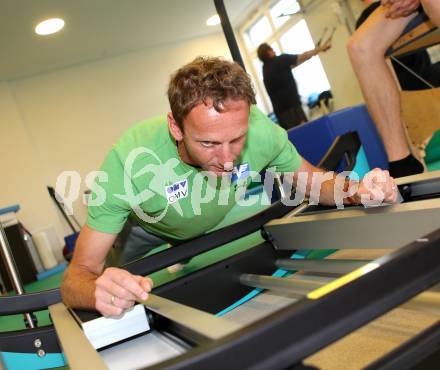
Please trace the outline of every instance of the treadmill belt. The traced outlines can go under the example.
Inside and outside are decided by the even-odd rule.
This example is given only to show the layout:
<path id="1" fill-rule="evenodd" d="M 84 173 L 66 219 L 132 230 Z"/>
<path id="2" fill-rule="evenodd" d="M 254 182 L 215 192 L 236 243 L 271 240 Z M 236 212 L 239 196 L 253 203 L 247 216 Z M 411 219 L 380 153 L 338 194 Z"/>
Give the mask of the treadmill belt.
<path id="1" fill-rule="evenodd" d="M 440 320 L 440 306 L 438 314 L 434 312 L 422 312 L 408 308 L 404 305 L 387 313 L 343 338 L 319 351 L 305 360 L 305 364 L 328 370 L 340 370 L 342 362 L 345 370 L 357 370 L 362 369 L 401 345 Z M 225 314 L 224 317 L 228 319 L 244 325 L 250 324 L 263 318 L 284 307 L 297 301 L 298 297 L 293 297 L 288 294 L 269 290 L 262 290 L 261 293 Z M 370 260 L 378 258 L 390 252 L 388 249 L 346 249 L 335 252 L 325 259 Z M 302 272 L 298 272 L 285 279 L 293 278 L 320 281 L 325 284 L 330 278 L 322 275 L 312 275 Z M 440 290 L 440 285 L 433 288 Z M 423 293 L 418 296 L 419 300 L 422 295 L 428 293 Z"/>

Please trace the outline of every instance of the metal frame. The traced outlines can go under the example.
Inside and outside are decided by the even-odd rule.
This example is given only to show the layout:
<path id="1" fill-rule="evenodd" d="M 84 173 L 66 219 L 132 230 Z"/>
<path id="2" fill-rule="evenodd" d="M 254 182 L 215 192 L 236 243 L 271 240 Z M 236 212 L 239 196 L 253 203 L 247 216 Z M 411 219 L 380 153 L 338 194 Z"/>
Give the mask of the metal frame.
<path id="1" fill-rule="evenodd" d="M 243 60 L 231 25 L 227 13 L 223 0 L 214 0 L 214 4 L 218 14 L 221 20 L 221 25 L 227 42 L 232 56 L 234 61 L 241 65 L 244 70 L 246 69 Z"/>
<path id="2" fill-rule="evenodd" d="M 146 275 L 154 272 L 176 263 L 193 257 L 260 230 L 263 225 L 274 218 L 281 217 L 293 210 L 296 206 L 286 206 L 279 201 L 268 208 L 247 219 L 219 230 L 214 231 L 197 238 L 187 241 L 148 257 L 127 264 L 122 267 L 134 274 L 142 274 Z M 22 313 L 24 309 L 34 311 L 46 309 L 48 305 L 61 301 L 61 297 L 59 289 L 54 289 L 41 292 L 24 294 L 20 296 L 0 297 L 0 315 L 5 315 Z"/>
<path id="3" fill-rule="evenodd" d="M 44 349 L 45 353 L 60 353 L 61 351 L 58 341 L 54 326 L 48 326 L 31 329 L 20 330 L 0 333 L 0 350 L 3 352 L 35 353 L 37 353 L 39 349 L 35 345 L 35 341 L 39 340 L 42 345 L 41 349 Z"/>
<path id="4" fill-rule="evenodd" d="M 269 289 L 275 291 L 291 294 L 298 296 L 302 298 L 310 292 L 323 286 L 325 283 L 318 282 L 314 280 L 300 279 L 290 278 L 282 278 L 270 276 L 266 276 L 253 274 L 242 274 L 240 277 L 240 282 L 245 285 L 252 287 L 265 289 Z"/>
<path id="5" fill-rule="evenodd" d="M 65 356 L 68 360 L 69 368 L 73 370 L 81 370 L 85 369 L 104 370 L 108 369 L 104 361 L 88 340 L 78 324 L 63 303 L 57 303 L 57 304 L 49 306 L 49 311 L 56 330 L 57 336 L 59 340 Z"/>
<path id="6" fill-rule="evenodd" d="M 57 303 L 61 301 L 61 296 L 59 288 L 40 292 L 30 293 L 26 293 L 22 295 L 10 296 L 4 296 L 0 297 L 0 315 L 9 315 L 21 313 L 27 311 L 36 311 L 43 310 L 47 309 L 49 305 Z"/>
<path id="7" fill-rule="evenodd" d="M 259 274 L 270 275 L 275 272 L 276 268 L 273 261 L 280 257 L 280 252 L 275 251 L 269 243 L 263 243 L 247 250 L 199 270 L 186 275 L 154 289 L 155 294 L 168 299 L 214 314 L 233 304 L 251 291 L 253 289 L 238 283 L 238 277 L 242 272 L 251 272 Z M 290 256 L 292 252 L 281 252 L 286 257 Z M 211 288 L 215 285 L 215 289 Z"/>
<path id="8" fill-rule="evenodd" d="M 316 300 L 305 299 L 282 310 L 261 321 L 238 331 L 222 339 L 203 344 L 176 358 L 157 365 L 151 368 L 167 368 L 178 369 L 189 368 L 212 369 L 217 364 L 226 367 L 236 368 L 257 367 L 283 368 L 303 359 L 312 353 L 406 300 L 440 280 L 440 267 L 438 263 L 440 256 L 440 230 L 427 237 L 428 242 L 415 242 L 385 258 L 380 267 L 342 287 Z M 347 302 L 341 307 L 340 301 Z M 324 318 L 321 312 L 327 312 Z"/>
<path id="9" fill-rule="evenodd" d="M 440 229 L 426 236 L 427 242 L 416 241 L 386 257 L 381 259 L 379 267 L 324 295 L 317 299 L 304 299 L 281 310 L 262 320 L 240 330 L 218 341 L 198 347 L 174 359 L 169 360 L 147 369 L 214 369 L 218 363 L 224 368 L 283 369 L 300 361 L 315 352 L 402 303 L 440 281 Z"/>
<path id="10" fill-rule="evenodd" d="M 363 266 L 371 261 L 366 260 L 342 260 L 335 259 L 317 260 L 303 259 L 305 260 L 283 259 L 279 259 L 275 261 L 276 266 L 290 271 L 301 271 L 319 273 L 339 274 L 340 275 L 348 273 L 354 270 Z"/>
<path id="11" fill-rule="evenodd" d="M 356 156 L 359 150 L 361 143 L 357 132 L 349 132 L 345 134 L 337 137 L 336 137 L 332 144 L 329 148 L 326 153 L 321 160 L 318 167 L 329 170 L 333 170 L 337 169 L 342 159 L 346 161 L 345 171 L 352 171 L 356 163 Z"/>
<path id="12" fill-rule="evenodd" d="M 151 293 L 149 297 L 146 301 L 142 302 L 149 311 L 154 313 L 152 321 L 152 327 L 159 326 L 162 330 L 166 326 L 166 330 L 185 338 L 185 340 L 194 343 L 201 344 L 222 338 L 238 330 L 241 326 L 233 322 L 228 320 L 205 312 L 161 297 Z"/>
<path id="13" fill-rule="evenodd" d="M 22 295 L 25 293 L 23 285 L 20 277 L 18 271 L 15 261 L 13 257 L 9 243 L 4 230 L 3 226 L 0 221 L 0 256 L 3 260 L 7 271 L 11 280 L 14 289 L 18 295 Z M 33 313 L 29 311 L 24 311 L 24 319 L 27 327 L 34 328 L 36 325 L 36 319 Z"/>
<path id="14" fill-rule="evenodd" d="M 405 200 L 427 199 L 440 196 L 440 171 L 434 171 L 432 172 L 428 172 L 416 175 L 409 176 L 396 179 L 396 183 L 399 188 L 399 190 Z"/>
<path id="15" fill-rule="evenodd" d="M 398 248 L 439 228 L 440 212 L 440 198 L 371 208 L 353 208 L 307 215 L 303 215 L 293 218 L 286 218 L 270 221 L 264 227 L 276 249 L 337 249 L 378 248 Z"/>

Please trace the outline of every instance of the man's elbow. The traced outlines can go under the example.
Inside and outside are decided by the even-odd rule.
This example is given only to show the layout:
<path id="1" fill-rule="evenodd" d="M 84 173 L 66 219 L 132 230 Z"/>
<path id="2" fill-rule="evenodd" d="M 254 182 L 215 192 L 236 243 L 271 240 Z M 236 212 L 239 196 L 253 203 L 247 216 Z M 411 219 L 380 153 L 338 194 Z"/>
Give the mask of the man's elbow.
<path id="1" fill-rule="evenodd" d="M 84 278 L 80 267 L 78 266 L 72 261 L 66 270 L 64 274 L 60 289 L 61 296 L 62 302 L 68 306 L 75 307 L 77 306 L 77 303 L 81 301 L 82 290 L 86 288 L 84 282 Z"/>
<path id="2" fill-rule="evenodd" d="M 71 274 L 70 272 L 71 266 L 69 266 L 66 270 L 64 274 L 63 279 L 61 283 L 60 290 L 62 302 L 70 306 L 70 300 L 69 298 L 74 294 L 72 286 Z"/>

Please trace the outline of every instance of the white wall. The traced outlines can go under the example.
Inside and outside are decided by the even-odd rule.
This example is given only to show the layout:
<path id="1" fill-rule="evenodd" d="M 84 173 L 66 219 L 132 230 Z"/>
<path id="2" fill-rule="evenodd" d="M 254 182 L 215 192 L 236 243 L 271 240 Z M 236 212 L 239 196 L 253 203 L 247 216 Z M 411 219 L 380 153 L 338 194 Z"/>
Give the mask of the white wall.
<path id="1" fill-rule="evenodd" d="M 89 171 L 98 169 L 109 148 L 126 129 L 135 123 L 148 117 L 169 111 L 166 94 L 169 76 L 175 70 L 198 55 L 230 56 L 224 37 L 220 33 L 178 44 L 165 45 L 52 72 L 0 85 L 0 141 L 5 163 L 0 190 L 0 207 L 19 202 L 23 206 L 19 217 L 31 231 L 56 223 L 59 236 L 68 234 L 69 230 L 59 216 L 47 194 L 46 185 L 54 185 L 58 176 L 62 171 L 75 170 L 84 178 Z M 74 205 L 75 214 L 82 224 L 86 218 L 86 207 L 78 200 Z"/>
<path id="2" fill-rule="evenodd" d="M 46 188 L 47 181 L 43 163 L 39 160 L 40 155 L 30 137 L 28 132 L 23 124 L 21 113 L 18 108 L 9 84 L 5 82 L 0 82 L 0 145 L 2 158 L 1 163 L 0 207 L 6 207 L 17 203 L 20 204 L 19 218 L 27 228 L 33 231 L 52 226 L 57 227 L 59 234 L 63 231 L 60 226 L 59 217 L 48 195 Z"/>
<path id="3" fill-rule="evenodd" d="M 340 23 L 331 9 L 331 3 L 327 1 L 316 2 L 317 5 L 310 9 L 311 10 L 304 15 L 313 38 L 317 41 L 322 33 L 325 26 L 331 28 L 336 25 L 336 31 L 332 40 L 332 48 L 325 53 L 320 54 L 321 60 L 328 77 L 334 97 L 335 110 L 355 105 L 363 102 L 363 98 L 358 83 L 351 66 L 346 49 L 346 44 L 350 35 L 345 25 Z"/>

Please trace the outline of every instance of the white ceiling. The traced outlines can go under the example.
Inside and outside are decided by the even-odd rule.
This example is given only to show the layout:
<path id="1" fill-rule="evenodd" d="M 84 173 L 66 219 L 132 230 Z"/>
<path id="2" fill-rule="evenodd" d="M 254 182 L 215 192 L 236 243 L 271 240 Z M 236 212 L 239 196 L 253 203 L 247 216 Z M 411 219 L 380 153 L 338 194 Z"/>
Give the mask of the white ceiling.
<path id="1" fill-rule="evenodd" d="M 216 13 L 213 0 L 0 0 L 0 80 L 13 80 L 72 65 L 163 44 L 177 42 L 221 31 L 221 26 L 208 27 L 205 22 L 208 17 Z M 260 1 L 254 0 L 225 0 L 226 9 L 234 26 Z M 34 34 L 35 24 L 49 17 L 59 17 L 64 19 L 66 23 L 64 29 L 56 34 L 44 37 Z"/>

